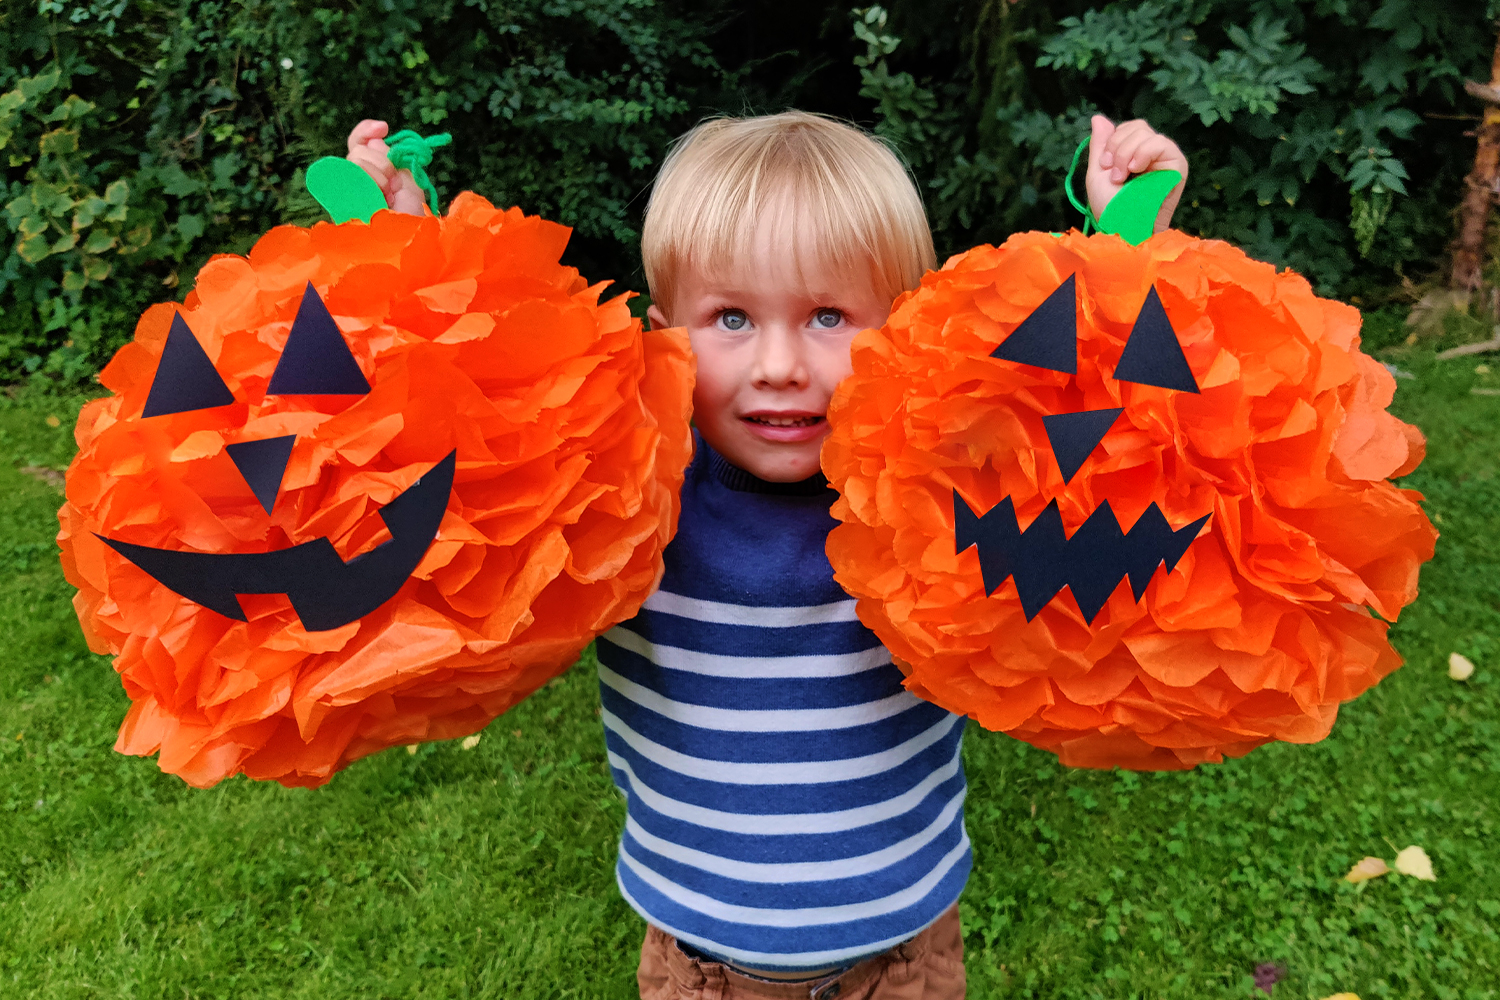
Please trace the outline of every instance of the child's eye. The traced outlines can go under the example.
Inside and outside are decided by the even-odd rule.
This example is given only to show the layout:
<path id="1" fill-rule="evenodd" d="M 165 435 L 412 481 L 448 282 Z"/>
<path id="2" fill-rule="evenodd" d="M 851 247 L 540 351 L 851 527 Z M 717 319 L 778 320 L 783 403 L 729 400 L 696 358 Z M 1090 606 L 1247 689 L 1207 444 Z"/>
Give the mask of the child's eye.
<path id="1" fill-rule="evenodd" d="M 838 327 L 844 320 L 844 315 L 839 309 L 821 309 L 814 314 L 814 325 L 821 328 L 830 329 Z"/>
<path id="2" fill-rule="evenodd" d="M 718 320 L 723 329 L 735 332 L 742 330 L 748 326 L 749 318 L 742 310 L 729 309 L 719 313 Z"/>

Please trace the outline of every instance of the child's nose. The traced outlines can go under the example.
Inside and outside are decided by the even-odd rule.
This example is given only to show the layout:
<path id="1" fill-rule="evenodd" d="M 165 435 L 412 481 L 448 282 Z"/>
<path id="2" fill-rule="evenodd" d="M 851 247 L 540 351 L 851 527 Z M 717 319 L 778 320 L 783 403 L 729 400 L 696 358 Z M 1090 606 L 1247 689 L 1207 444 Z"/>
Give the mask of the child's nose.
<path id="1" fill-rule="evenodd" d="M 758 338 L 754 370 L 751 377 L 758 384 L 766 384 L 774 387 L 807 383 L 808 378 L 804 349 L 800 332 L 777 325 L 763 327 Z"/>

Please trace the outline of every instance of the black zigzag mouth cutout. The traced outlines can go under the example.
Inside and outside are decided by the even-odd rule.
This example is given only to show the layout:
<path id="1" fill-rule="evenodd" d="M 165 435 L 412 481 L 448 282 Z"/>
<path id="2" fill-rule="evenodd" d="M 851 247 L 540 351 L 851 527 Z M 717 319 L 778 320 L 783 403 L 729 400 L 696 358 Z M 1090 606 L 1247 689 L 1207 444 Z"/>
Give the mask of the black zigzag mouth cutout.
<path id="1" fill-rule="evenodd" d="M 1208 521 L 1209 514 L 1182 528 L 1173 529 L 1158 506 L 1152 502 L 1127 533 L 1105 499 L 1070 538 L 1064 530 L 1058 502 L 1055 498 L 1024 532 L 1020 529 L 1013 500 L 1009 495 L 980 517 L 954 489 L 955 554 L 977 545 L 985 593 L 989 597 L 1009 578 L 1013 578 L 1028 623 L 1065 587 L 1070 590 L 1085 620 L 1091 625 L 1118 585 L 1128 576 L 1136 601 L 1140 601 L 1158 565 L 1172 571 Z M 1076 376 L 1078 366 L 1077 275 L 1070 275 L 990 353 L 996 359 Z M 1149 289 L 1113 373 L 1114 380 L 1197 394 L 1200 390 L 1154 285 Z M 1123 406 L 1042 416 L 1043 424 L 1064 485 L 1071 481 L 1124 411 Z"/>
<path id="2" fill-rule="evenodd" d="M 955 554 L 977 545 L 986 597 L 992 594 L 1009 578 L 1014 578 L 1026 620 L 1031 621 L 1065 586 L 1070 590 L 1086 622 L 1092 623 L 1118 585 L 1128 576 L 1135 599 L 1139 602 L 1159 565 L 1171 573 L 1211 516 L 1207 515 L 1181 528 L 1173 529 L 1157 505 L 1152 502 L 1128 532 L 1124 531 L 1107 501 L 1103 501 L 1071 537 L 1067 537 L 1056 498 L 1023 532 L 1020 528 L 1012 498 L 1008 496 L 980 517 L 954 489 Z"/>

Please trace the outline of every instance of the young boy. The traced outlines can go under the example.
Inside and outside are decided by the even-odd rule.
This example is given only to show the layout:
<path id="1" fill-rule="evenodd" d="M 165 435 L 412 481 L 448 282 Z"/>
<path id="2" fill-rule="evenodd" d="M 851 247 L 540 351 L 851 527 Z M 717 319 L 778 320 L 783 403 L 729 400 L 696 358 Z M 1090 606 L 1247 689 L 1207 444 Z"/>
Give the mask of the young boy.
<path id="1" fill-rule="evenodd" d="M 686 326 L 696 358 L 695 455 L 684 484 L 678 533 L 666 550 L 662 584 L 637 616 L 597 640 L 606 745 L 615 779 L 628 801 L 616 875 L 622 894 L 649 924 L 638 975 L 642 1000 L 696 997 L 945 1000 L 965 995 L 957 901 L 972 863 L 961 810 L 966 788 L 959 750 L 965 721 L 904 691 L 901 674 L 835 581 L 824 551 L 834 496 L 818 469 L 827 405 L 837 383 L 851 372 L 850 342 L 860 330 L 883 325 L 894 299 L 937 263 L 921 200 L 905 169 L 885 146 L 854 128 L 819 116 L 791 112 L 759 118 L 710 120 L 691 131 L 670 153 L 654 186 L 642 236 L 653 324 Z M 1097 118 L 1086 185 L 1096 216 L 1131 172 L 1188 166 L 1176 146 L 1139 121 L 1116 127 Z M 350 157 L 370 170 L 396 207 L 408 207 L 404 182 L 384 158 L 382 123 L 364 122 L 350 136 Z M 1175 192 L 1157 225 L 1164 229 L 1177 200 Z"/>

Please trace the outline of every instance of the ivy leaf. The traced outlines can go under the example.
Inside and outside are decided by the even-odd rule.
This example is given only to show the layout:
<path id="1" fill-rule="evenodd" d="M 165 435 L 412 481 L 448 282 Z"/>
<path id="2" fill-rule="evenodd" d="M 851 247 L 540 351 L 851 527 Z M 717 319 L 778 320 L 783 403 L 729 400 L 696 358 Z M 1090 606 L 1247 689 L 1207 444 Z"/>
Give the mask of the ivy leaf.
<path id="1" fill-rule="evenodd" d="M 88 195 L 76 203 L 72 226 L 73 230 L 81 230 L 92 226 L 100 214 L 108 210 L 110 206 L 107 202 L 95 195 Z"/>
<path id="2" fill-rule="evenodd" d="M 56 88 L 61 76 L 60 68 L 55 67 L 48 72 L 29 78 L 18 80 L 15 92 L 19 94 L 23 102 L 30 102 Z"/>
<path id="3" fill-rule="evenodd" d="M 19 226 L 24 219 L 31 215 L 33 203 L 29 195 L 21 195 L 10 201 L 5 207 L 6 213 L 10 219 L 13 227 Z"/>
<path id="4" fill-rule="evenodd" d="M 75 121 L 84 117 L 94 110 L 96 105 L 83 99 L 76 94 L 72 94 L 64 101 L 55 107 L 51 113 L 41 120 L 48 122 L 58 122 Z"/>
<path id="5" fill-rule="evenodd" d="M 16 246 L 16 253 L 25 263 L 35 264 L 46 258 L 50 253 L 50 247 L 44 235 L 38 235 L 18 242 Z"/>
<path id="6" fill-rule="evenodd" d="M 203 235 L 205 228 L 204 220 L 201 215 L 193 214 L 184 214 L 179 216 L 176 226 L 179 232 L 186 240 L 191 241 Z"/>
<path id="7" fill-rule="evenodd" d="M 185 197 L 195 194 L 202 190 L 204 186 L 202 182 L 187 175 L 179 164 L 174 162 L 170 162 L 157 168 L 157 177 L 162 183 L 164 193 L 178 198 Z"/>
<path id="8" fill-rule="evenodd" d="M 54 184 L 38 180 L 29 184 L 31 200 L 36 209 L 53 217 L 62 217 L 72 210 L 74 202 L 65 189 Z"/>
<path id="9" fill-rule="evenodd" d="M 114 247 L 117 242 L 116 238 L 106 230 L 93 230 L 85 242 L 83 248 L 84 253 L 97 254 L 102 253 Z"/>
<path id="10" fill-rule="evenodd" d="M 32 215 L 22 218 L 17 228 L 17 232 L 22 239 L 27 239 L 45 232 L 50 224 L 44 217 Z"/>
<path id="11" fill-rule="evenodd" d="M 43 135 L 39 141 L 39 148 L 42 155 L 62 156 L 77 153 L 79 148 L 78 135 L 78 130 L 58 129 Z"/>

